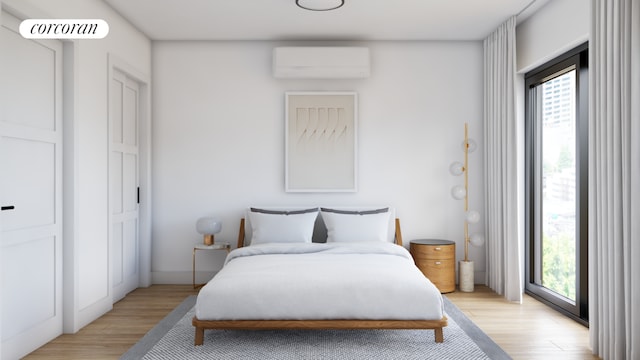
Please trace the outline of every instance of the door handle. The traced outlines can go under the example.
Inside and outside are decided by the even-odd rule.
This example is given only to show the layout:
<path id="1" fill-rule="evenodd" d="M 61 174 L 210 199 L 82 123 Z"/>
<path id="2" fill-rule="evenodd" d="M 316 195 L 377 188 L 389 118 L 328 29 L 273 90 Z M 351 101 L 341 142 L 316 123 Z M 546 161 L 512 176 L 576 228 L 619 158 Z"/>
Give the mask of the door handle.
<path id="1" fill-rule="evenodd" d="M 2 211 L 10 210 L 14 210 L 15 208 L 15 206 L 2 206 L 0 209 Z"/>

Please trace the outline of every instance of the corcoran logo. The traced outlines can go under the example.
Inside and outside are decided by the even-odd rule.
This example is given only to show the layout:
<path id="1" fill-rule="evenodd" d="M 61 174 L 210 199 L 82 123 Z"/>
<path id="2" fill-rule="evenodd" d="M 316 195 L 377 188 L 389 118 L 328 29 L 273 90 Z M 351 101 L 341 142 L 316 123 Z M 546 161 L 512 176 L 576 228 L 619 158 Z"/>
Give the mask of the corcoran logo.
<path id="1" fill-rule="evenodd" d="M 101 39 L 107 36 L 109 30 L 109 26 L 107 22 L 101 19 L 28 19 L 21 22 L 19 29 L 20 33 L 24 38 L 35 39 Z"/>

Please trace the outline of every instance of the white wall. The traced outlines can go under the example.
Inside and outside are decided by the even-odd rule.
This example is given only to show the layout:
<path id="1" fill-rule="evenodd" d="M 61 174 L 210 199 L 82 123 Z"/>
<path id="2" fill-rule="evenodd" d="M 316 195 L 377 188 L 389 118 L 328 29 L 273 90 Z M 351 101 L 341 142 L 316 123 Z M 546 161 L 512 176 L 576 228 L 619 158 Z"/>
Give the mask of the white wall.
<path id="1" fill-rule="evenodd" d="M 517 52 L 517 66 L 518 72 L 524 73 L 548 61 L 589 40 L 590 24 L 590 10 L 591 2 L 584 0 L 553 0 L 548 3 L 524 22 L 518 25 L 516 30 Z"/>
<path id="2" fill-rule="evenodd" d="M 72 110 L 65 115 L 65 135 L 73 135 L 64 139 L 65 150 L 72 149 L 65 156 L 65 181 L 72 185 L 70 190 L 64 194 L 65 207 L 70 213 L 65 212 L 64 257 L 64 288 L 65 332 L 74 332 L 112 308 L 109 255 L 108 228 L 108 75 L 108 54 L 113 54 L 150 77 L 151 71 L 151 44 L 149 39 L 126 21 L 112 9 L 100 0 L 2 0 L 3 7 L 14 10 L 19 15 L 29 18 L 102 18 L 110 25 L 110 31 L 106 39 L 74 41 L 73 46 L 72 63 L 73 99 Z"/>
<path id="3" fill-rule="evenodd" d="M 452 186 L 463 183 L 463 178 L 449 175 L 448 166 L 454 160 L 462 161 L 463 123 L 469 121 L 471 137 L 477 140 L 480 150 L 470 156 L 470 207 L 484 213 L 482 169 L 482 46 L 480 42 L 386 42 L 340 43 L 228 42 L 153 42 L 153 168 L 154 186 L 152 270 L 154 283 L 191 283 L 191 256 L 193 245 L 202 240 L 195 230 L 195 219 L 208 215 L 217 215 L 223 218 L 223 231 L 215 237 L 219 241 L 229 241 L 235 246 L 239 222 L 245 207 L 253 205 L 353 205 L 388 204 L 396 207 L 401 221 L 405 245 L 415 238 L 439 238 L 456 240 L 458 259 L 463 257 L 463 203 L 452 199 L 449 192 Z M 322 91 L 356 91 L 359 96 L 359 184 L 357 193 L 323 194 L 284 193 L 284 92 L 301 90 Z M 290 80 L 274 79 L 271 74 L 271 54 L 274 47 L 285 45 L 353 45 L 370 47 L 373 73 L 370 78 L 357 80 Z M 203 281 L 222 265 L 224 254 L 199 253 L 198 265 Z M 471 250 L 471 258 L 476 261 L 477 279 L 484 279 L 484 248 Z M 479 224 L 473 231 L 484 231 Z"/>

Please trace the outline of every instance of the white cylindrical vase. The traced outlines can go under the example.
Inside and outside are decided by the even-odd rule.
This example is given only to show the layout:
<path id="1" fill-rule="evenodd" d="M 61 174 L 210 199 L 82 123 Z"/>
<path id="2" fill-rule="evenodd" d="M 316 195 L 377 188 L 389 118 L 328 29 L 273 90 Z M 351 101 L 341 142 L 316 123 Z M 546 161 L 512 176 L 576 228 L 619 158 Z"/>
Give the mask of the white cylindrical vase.
<path id="1" fill-rule="evenodd" d="M 459 279 L 459 287 L 460 291 L 465 292 L 474 292 L 474 265 L 473 261 L 459 261 L 459 273 L 458 271 Z"/>

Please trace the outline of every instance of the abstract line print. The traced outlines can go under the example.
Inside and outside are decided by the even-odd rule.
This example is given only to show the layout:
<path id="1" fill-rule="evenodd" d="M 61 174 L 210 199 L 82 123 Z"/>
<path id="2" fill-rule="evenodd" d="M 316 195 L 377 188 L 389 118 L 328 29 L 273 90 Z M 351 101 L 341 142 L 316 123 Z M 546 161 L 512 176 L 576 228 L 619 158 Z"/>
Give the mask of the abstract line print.
<path id="1" fill-rule="evenodd" d="M 355 116 L 355 93 L 347 94 L 295 94 L 288 94 L 287 145 L 287 191 L 355 191 L 355 183 L 356 179 L 355 168 L 356 125 Z"/>

